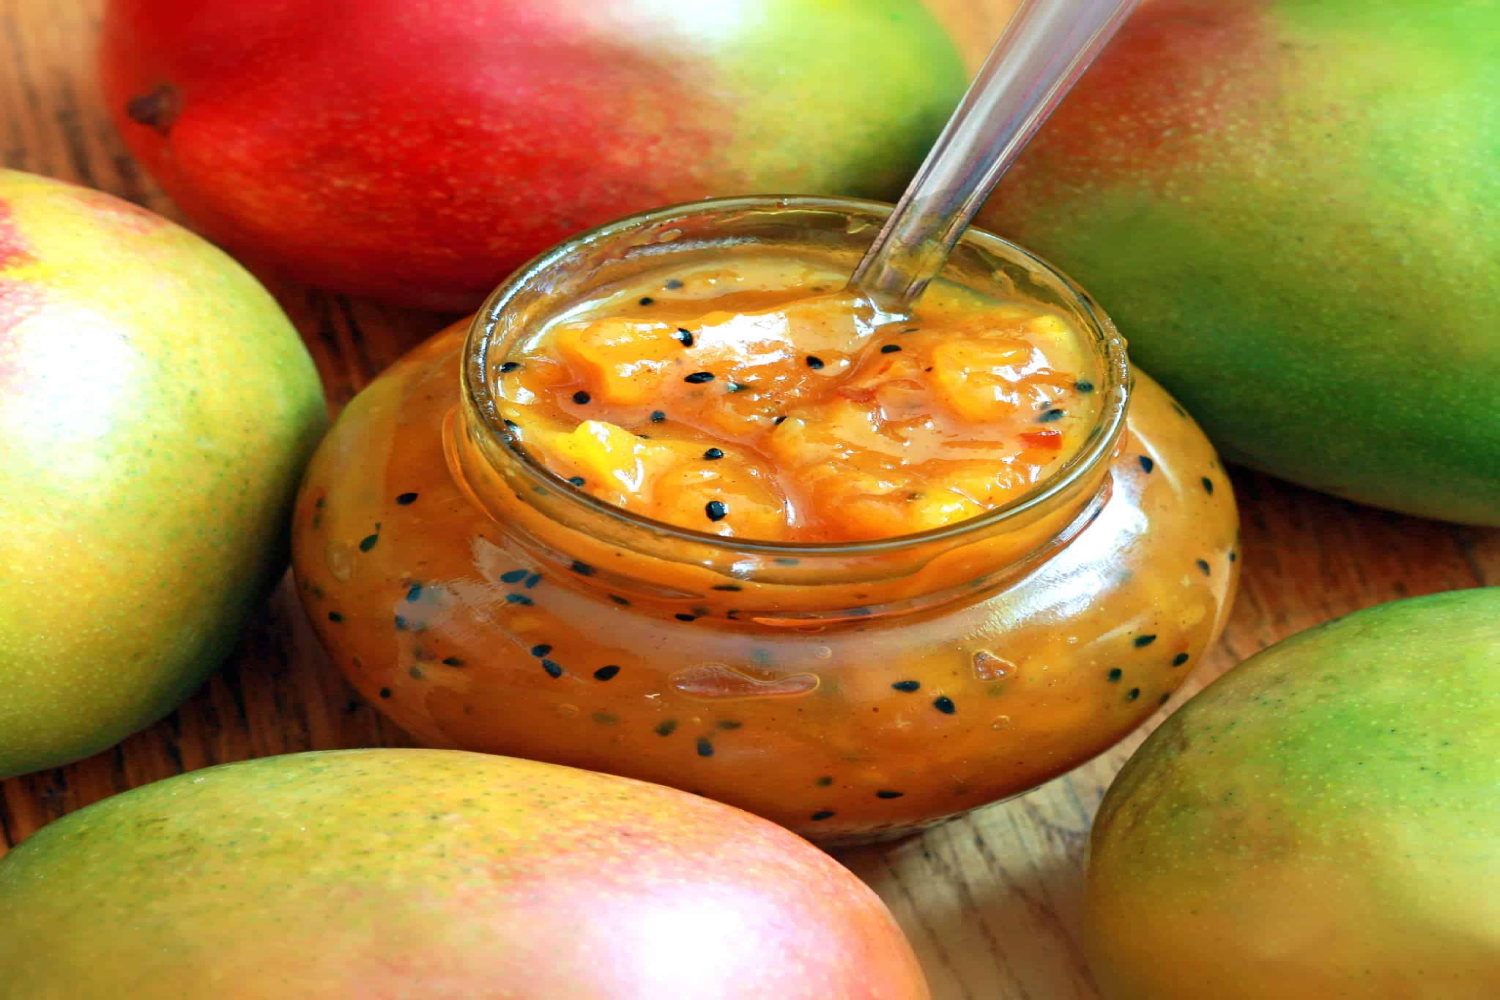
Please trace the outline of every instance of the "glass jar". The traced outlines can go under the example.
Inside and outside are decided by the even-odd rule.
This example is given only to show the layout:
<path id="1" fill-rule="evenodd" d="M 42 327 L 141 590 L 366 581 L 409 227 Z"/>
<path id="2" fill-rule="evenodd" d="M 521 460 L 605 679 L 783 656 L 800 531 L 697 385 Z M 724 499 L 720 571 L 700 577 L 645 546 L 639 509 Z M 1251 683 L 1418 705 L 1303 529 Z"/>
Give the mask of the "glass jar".
<path id="1" fill-rule="evenodd" d="M 362 391 L 346 408 L 309 467 L 294 518 L 294 569 L 319 638 L 356 688 L 427 744 L 534 758 L 659 782 L 736 804 L 828 845 L 890 838 L 1036 787 L 1112 746 L 1165 703 L 1221 629 L 1237 581 L 1237 515 L 1229 483 L 1196 423 L 1149 378 L 1130 372 L 1122 339 L 1087 295 L 1041 260 L 988 233 L 969 231 L 943 277 L 1001 300 L 1022 296 L 1060 310 L 1085 337 L 1101 404 L 1084 448 L 1018 501 L 968 521 L 916 535 L 842 545 L 731 540 L 641 518 L 572 488 L 532 459 L 496 411 L 492 380 L 509 347 L 579 301 L 650 279 L 663 268 L 756 253 L 792 254 L 850 271 L 890 210 L 887 205 L 836 198 L 743 198 L 679 206 L 625 219 L 559 245 L 512 276 L 476 316 L 421 345 Z"/>

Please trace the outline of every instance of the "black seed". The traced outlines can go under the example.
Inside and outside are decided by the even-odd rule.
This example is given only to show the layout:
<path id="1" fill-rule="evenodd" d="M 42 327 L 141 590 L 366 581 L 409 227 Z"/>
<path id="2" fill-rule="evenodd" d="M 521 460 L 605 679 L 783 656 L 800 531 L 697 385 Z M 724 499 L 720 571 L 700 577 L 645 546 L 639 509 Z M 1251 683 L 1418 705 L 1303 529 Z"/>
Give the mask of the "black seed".
<path id="1" fill-rule="evenodd" d="M 653 422 L 662 422 L 666 420 L 667 416 L 664 411 L 656 410 L 651 414 L 650 419 Z"/>
<path id="2" fill-rule="evenodd" d="M 1120 681 L 1123 675 L 1123 672 L 1121 668 L 1111 668 L 1107 675 L 1108 680 L 1113 683 Z"/>
<path id="3" fill-rule="evenodd" d="M 743 727 L 743 723 L 736 720 L 720 720 L 715 725 L 720 729 L 730 731 L 738 730 Z"/>
<path id="4" fill-rule="evenodd" d="M 412 583 L 408 589 L 406 599 L 409 602 L 416 602 L 420 599 L 422 592 L 422 584 L 418 583 Z"/>
<path id="5" fill-rule="evenodd" d="M 655 733 L 660 736 L 665 737 L 670 735 L 676 730 L 678 723 L 674 720 L 669 719 L 658 724 L 654 729 Z"/>
<path id="6" fill-rule="evenodd" d="M 540 658 L 545 657 L 549 655 L 553 647 L 548 644 L 539 644 L 532 647 L 530 651 L 532 656 Z"/>
<path id="7" fill-rule="evenodd" d="M 711 372 L 701 371 L 690 374 L 684 378 L 684 382 L 692 384 L 700 384 L 709 382 L 715 379 L 715 375 Z"/>
<path id="8" fill-rule="evenodd" d="M 683 281 L 673 278 L 667 280 L 664 285 L 664 288 L 668 290 L 676 290 L 683 287 Z"/>
<path id="9" fill-rule="evenodd" d="M 534 588 L 543 579 L 540 573 L 532 573 L 525 581 L 524 586 L 528 589 Z"/>
<path id="10" fill-rule="evenodd" d="M 1065 411 L 1055 408 L 1044 411 L 1038 418 L 1038 422 L 1046 423 L 1056 421 L 1065 415 Z"/>
<path id="11" fill-rule="evenodd" d="M 778 426 L 785 421 L 786 417 L 785 415 L 780 415 L 773 420 L 773 424 Z"/>
<path id="12" fill-rule="evenodd" d="M 1138 699 L 1141 693 L 1140 688 L 1132 688 L 1127 693 L 1126 700 L 1132 702 Z"/>
<path id="13" fill-rule="evenodd" d="M 711 757 L 714 753 L 714 747 L 711 741 L 706 737 L 698 737 L 696 744 L 697 754 L 701 757 Z"/>
<path id="14" fill-rule="evenodd" d="M 644 296 L 639 299 L 639 305 L 648 307 L 654 304 L 654 299 L 648 296 Z"/>
<path id="15" fill-rule="evenodd" d="M 325 505 L 326 497 L 319 496 L 315 503 L 315 509 L 322 509 Z"/>
<path id="16" fill-rule="evenodd" d="M 1189 654 L 1183 652 L 1176 655 L 1171 662 L 1174 667 L 1180 666 L 1186 663 L 1189 659 Z"/>
<path id="17" fill-rule="evenodd" d="M 805 363 L 810 369 L 819 370 L 824 367 L 824 361 L 820 358 L 814 355 L 808 355 L 805 359 Z"/>
<path id="18" fill-rule="evenodd" d="M 576 487 L 581 487 L 585 485 L 585 478 L 579 476 L 568 477 L 567 482 Z"/>
<path id="19" fill-rule="evenodd" d="M 934 707 L 939 711 L 945 714 L 954 714 L 956 710 L 956 706 L 950 697 L 946 696 L 940 696 L 933 701 Z"/>
<path id="20" fill-rule="evenodd" d="M 1237 561 L 1237 553 L 1232 551 L 1228 555 L 1228 559 L 1231 563 Z"/>
<path id="21" fill-rule="evenodd" d="M 1203 559 L 1196 560 L 1196 564 L 1201 571 L 1206 575 L 1211 575 L 1211 568 L 1209 563 Z"/>
<path id="22" fill-rule="evenodd" d="M 716 447 L 706 449 L 702 457 L 707 460 L 716 460 L 720 459 L 724 456 L 724 452 Z"/>
<path id="23" fill-rule="evenodd" d="M 832 776 L 821 776 L 815 780 L 815 785 L 818 787 L 828 787 L 832 785 L 834 780 Z"/>
<path id="24" fill-rule="evenodd" d="M 721 585 L 714 585 L 711 589 L 715 591 L 734 592 L 738 592 L 742 591 L 742 587 L 735 584 L 723 584 Z"/>
<path id="25" fill-rule="evenodd" d="M 596 670 L 593 675 L 597 680 L 604 681 L 608 681 L 617 675 L 621 668 L 617 665 L 606 665 Z"/>
<path id="26" fill-rule="evenodd" d="M 867 616 L 873 613 L 869 607 L 855 607 L 847 610 L 847 614 L 855 616 Z"/>
<path id="27" fill-rule="evenodd" d="M 887 790 L 880 790 L 875 792 L 876 797 L 882 799 L 894 799 L 903 797 L 904 793 L 899 791 Z"/>
<path id="28" fill-rule="evenodd" d="M 529 606 L 533 605 L 534 601 L 529 597 L 521 594 L 511 593 L 506 595 L 507 602 L 520 605 Z"/>
<path id="29" fill-rule="evenodd" d="M 515 421 L 511 419 L 507 418 L 503 421 L 509 429 L 519 429 L 520 425 Z"/>
<path id="30" fill-rule="evenodd" d="M 831 810 L 821 810 L 811 814 L 810 819 L 812 821 L 818 821 L 825 820 L 834 816 L 836 814 Z"/>
<path id="31" fill-rule="evenodd" d="M 359 545 L 359 549 L 363 552 L 368 552 L 374 548 L 379 540 L 378 534 L 371 534 L 362 539 Z"/>
<path id="32" fill-rule="evenodd" d="M 886 344 L 881 347 L 880 352 L 884 354 L 899 352 L 903 349 L 900 346 L 895 344 Z"/>
<path id="33" fill-rule="evenodd" d="M 591 714 L 592 720 L 601 725 L 613 725 L 618 724 L 619 720 L 618 716 L 612 713 L 601 711 L 597 711 Z"/>
<path id="34" fill-rule="evenodd" d="M 678 328 L 673 337 L 684 346 L 689 347 L 693 346 L 694 338 L 692 332 L 684 328 Z"/>
<path id="35" fill-rule="evenodd" d="M 792 557 L 776 557 L 773 561 L 779 565 L 788 566 L 795 566 L 799 564 L 799 559 Z"/>
<path id="36" fill-rule="evenodd" d="M 1208 494 L 1212 495 L 1214 491 L 1214 484 L 1212 480 L 1206 476 L 1201 478 L 1201 482 L 1203 487 Z"/>
<path id="37" fill-rule="evenodd" d="M 523 580 L 527 576 L 528 572 L 525 568 L 504 572 L 499 578 L 502 582 L 510 584 L 517 583 Z"/>
<path id="38" fill-rule="evenodd" d="M 1134 645 L 1139 648 L 1147 646 L 1154 642 L 1157 637 L 1155 634 L 1138 635 L 1134 641 Z"/>
<path id="39" fill-rule="evenodd" d="M 460 667 L 464 666 L 464 661 L 457 657 L 450 657 L 443 658 L 441 662 L 445 665 L 452 667 Z"/>
<path id="40" fill-rule="evenodd" d="M 500 373 L 509 373 L 521 367 L 520 362 L 510 361 L 502 363 L 499 369 Z"/>
<path id="41" fill-rule="evenodd" d="M 549 659 L 542 659 L 541 665 L 545 672 L 554 679 L 562 677 L 563 672 L 563 668 L 555 662 Z"/>
<path id="42" fill-rule="evenodd" d="M 1095 386 L 1090 382 L 1085 380 L 1081 380 L 1075 383 L 1075 389 L 1082 393 L 1089 393 L 1094 391 Z"/>
<path id="43" fill-rule="evenodd" d="M 1138 458 L 1141 468 L 1147 473 L 1151 473 L 1154 469 L 1155 464 L 1152 458 L 1143 455 Z"/>
<path id="44" fill-rule="evenodd" d="M 920 689 L 920 682 L 915 680 L 904 680 L 893 683 L 891 686 L 894 690 L 907 693 L 914 692 Z"/>
<path id="45" fill-rule="evenodd" d="M 705 512 L 709 520 L 716 522 L 721 520 L 727 516 L 728 510 L 727 506 L 721 501 L 716 500 L 708 502 L 705 506 Z"/>
<path id="46" fill-rule="evenodd" d="M 1159 700 L 1159 704 L 1166 704 L 1171 697 L 1170 693 L 1164 693 Z"/>
<path id="47" fill-rule="evenodd" d="M 406 631 L 409 625 L 408 620 L 399 614 L 394 617 L 394 626 L 397 631 Z"/>
<path id="48" fill-rule="evenodd" d="M 391 688 L 387 687 L 384 687 L 379 690 L 379 697 L 383 699 L 387 699 L 391 698 L 393 693 Z"/>
<path id="49" fill-rule="evenodd" d="M 697 616 L 685 613 L 678 613 L 674 615 L 677 620 L 687 622 L 691 622 L 696 620 Z"/>
<path id="50" fill-rule="evenodd" d="M 330 622 L 339 623 L 345 619 L 340 612 L 332 611 L 328 613 L 327 617 Z"/>
<path id="51" fill-rule="evenodd" d="M 415 492 L 409 492 L 398 495 L 395 499 L 396 504 L 403 506 L 413 504 L 418 498 L 419 494 Z"/>
<path id="52" fill-rule="evenodd" d="M 579 405 L 587 405 L 591 400 L 590 394 L 583 390 L 579 390 L 574 393 L 572 398 L 574 402 Z"/>
<path id="53" fill-rule="evenodd" d="M 622 606 L 628 606 L 631 604 L 629 600 L 619 595 L 611 594 L 608 597 L 615 603 Z"/>
<path id="54" fill-rule="evenodd" d="M 409 675 L 414 679 L 423 679 L 424 674 L 420 667 L 416 666 L 409 667 Z"/>
<path id="55" fill-rule="evenodd" d="M 587 576 L 593 575 L 595 571 L 592 566 L 581 561 L 576 560 L 570 565 L 570 570 L 578 575 Z"/>

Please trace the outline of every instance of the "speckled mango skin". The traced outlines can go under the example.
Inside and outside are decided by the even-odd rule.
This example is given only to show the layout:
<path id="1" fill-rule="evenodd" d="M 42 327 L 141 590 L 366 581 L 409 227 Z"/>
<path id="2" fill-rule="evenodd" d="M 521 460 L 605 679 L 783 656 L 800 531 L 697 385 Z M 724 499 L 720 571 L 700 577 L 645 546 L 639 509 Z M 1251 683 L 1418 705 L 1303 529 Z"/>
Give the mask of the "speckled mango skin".
<path id="1" fill-rule="evenodd" d="M 644 1000 L 668 997 L 749 1000 L 926 1000 L 928 995 L 915 956 L 881 900 L 855 877 L 802 839 L 738 810 L 658 786 L 545 764 L 455 751 L 359 750 L 288 755 L 210 768 L 138 788 L 70 815 L 39 832 L 0 862 L 0 959 L 6 1000 L 74 1000 L 91 997 L 341 1000 Z"/>
<path id="2" fill-rule="evenodd" d="M 632 212 L 710 196 L 758 193 L 842 194 L 894 199 L 962 94 L 965 76 L 958 50 L 920 0 L 452 0 L 415 6 L 407 0 L 293 0 L 272 5 L 222 0 L 111 0 L 105 16 L 101 71 L 108 106 L 128 146 L 204 233 L 237 252 L 279 262 L 304 281 L 348 292 L 451 311 L 470 310 L 513 268 L 566 236 Z"/>
<path id="3" fill-rule="evenodd" d="M 169 712 L 225 657 L 252 609 L 285 565 L 287 517 L 298 476 L 327 422 L 318 377 L 299 336 L 269 294 L 244 270 L 207 242 L 153 214 L 103 193 L 24 173 L 0 171 L 0 560 L 7 582 L 0 599 L 0 778 L 66 763 L 104 749 Z"/>
<path id="4" fill-rule="evenodd" d="M 1500 525 L 1500 215 L 1500 61 L 1495 58 L 1500 6 L 1481 0 L 1383 0 L 1148 0 L 1040 133 L 981 216 L 983 225 L 1044 254 L 1106 301 L 1132 351 L 1198 418 L 1227 457 L 1320 490 L 1402 512 L 1477 524 Z"/>
<path id="5" fill-rule="evenodd" d="M 1410 599 L 1367 610 L 1294 636 L 1241 664 L 1172 716 L 1139 750 L 1110 789 L 1095 823 L 1086 892 L 1086 936 L 1091 962 L 1106 1000 L 1491 1000 L 1500 994 L 1500 628 L 1500 587 Z"/>

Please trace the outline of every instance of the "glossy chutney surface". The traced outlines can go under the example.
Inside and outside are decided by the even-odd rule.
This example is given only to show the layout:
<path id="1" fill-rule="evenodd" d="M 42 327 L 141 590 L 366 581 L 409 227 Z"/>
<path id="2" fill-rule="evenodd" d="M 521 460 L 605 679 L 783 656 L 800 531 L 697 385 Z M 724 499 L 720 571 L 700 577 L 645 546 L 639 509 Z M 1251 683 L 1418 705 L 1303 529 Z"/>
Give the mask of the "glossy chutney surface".
<path id="1" fill-rule="evenodd" d="M 314 460 L 299 500 L 294 529 L 297 581 L 319 636 L 354 685 L 403 727 L 429 743 L 547 760 L 656 781 L 740 805 L 827 844 L 879 840 L 1032 788 L 1110 747 L 1168 700 L 1222 626 L 1237 575 L 1237 517 L 1228 481 L 1198 427 L 1152 380 L 1138 373 L 1125 430 L 1093 500 L 1071 519 L 1066 545 L 1012 573 L 982 573 L 970 559 L 936 559 L 894 600 L 885 580 L 851 580 L 841 612 L 808 616 L 791 613 L 798 594 L 683 567 L 676 588 L 642 587 L 630 568 L 638 555 L 599 539 L 573 547 L 540 544 L 510 520 L 490 517 L 463 476 L 459 381 L 467 324 L 458 324 L 415 350 L 352 400 Z M 659 300 L 677 290 L 670 278 L 632 291 Z"/>

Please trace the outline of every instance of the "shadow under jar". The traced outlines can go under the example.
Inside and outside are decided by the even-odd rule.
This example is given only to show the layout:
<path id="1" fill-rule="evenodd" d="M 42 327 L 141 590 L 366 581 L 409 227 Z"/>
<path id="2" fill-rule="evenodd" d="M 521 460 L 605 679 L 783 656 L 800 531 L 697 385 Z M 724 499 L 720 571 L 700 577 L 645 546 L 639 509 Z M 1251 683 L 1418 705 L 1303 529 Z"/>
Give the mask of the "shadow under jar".
<path id="1" fill-rule="evenodd" d="M 721 199 L 633 216 L 565 242 L 510 277 L 475 318 L 434 336 L 378 378 L 347 406 L 311 464 L 294 515 L 294 565 L 300 593 L 322 642 L 355 687 L 398 724 L 429 744 L 539 759 L 663 783 L 744 807 L 826 845 L 889 839 L 1035 787 L 1110 748 L 1166 702 L 1221 630 L 1237 581 L 1237 515 L 1229 482 L 1198 426 L 1156 383 L 1129 368 L 1122 339 L 1087 295 L 1041 260 L 994 236 L 971 229 L 952 258 L 943 279 L 1000 302 L 1026 300 L 1056 311 L 1078 332 L 1099 404 L 1079 450 L 1027 493 L 990 513 L 920 534 L 849 543 L 784 543 L 720 537 L 647 519 L 601 501 L 546 470 L 499 412 L 495 380 L 509 350 L 570 308 L 610 290 L 657 288 L 674 269 L 771 253 L 850 273 L 890 207 L 840 198 Z"/>

